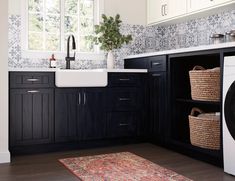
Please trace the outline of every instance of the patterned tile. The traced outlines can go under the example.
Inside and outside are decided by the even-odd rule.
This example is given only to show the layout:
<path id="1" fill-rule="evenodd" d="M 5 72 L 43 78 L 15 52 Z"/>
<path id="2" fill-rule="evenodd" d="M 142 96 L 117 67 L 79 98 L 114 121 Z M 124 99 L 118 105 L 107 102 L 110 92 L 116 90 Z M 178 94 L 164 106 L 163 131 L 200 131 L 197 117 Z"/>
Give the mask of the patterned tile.
<path id="1" fill-rule="evenodd" d="M 209 36 L 213 33 L 225 33 L 225 32 L 235 28 L 235 10 L 228 11 L 206 17 L 200 18 L 195 19 L 180 23 L 167 26 L 157 26 L 159 25 L 149 26 L 145 27 L 141 25 L 135 25 L 123 24 L 121 27 L 121 33 L 126 34 L 124 35 L 131 34 L 133 38 L 132 43 L 125 45 L 120 49 L 114 51 L 115 60 L 115 68 L 123 68 L 123 59 L 128 55 L 149 52 L 189 47 L 209 44 L 210 40 Z M 26 59 L 22 57 L 20 35 L 21 37 L 21 16 L 11 15 L 9 17 L 9 48 L 8 52 L 9 56 L 9 67 L 49 67 L 49 62 L 45 59 Z M 70 65 L 74 68 L 88 69 L 89 68 L 106 68 L 106 60 L 99 61 L 85 60 L 77 60 Z M 65 67 L 65 60 L 58 60 L 58 67 Z"/>

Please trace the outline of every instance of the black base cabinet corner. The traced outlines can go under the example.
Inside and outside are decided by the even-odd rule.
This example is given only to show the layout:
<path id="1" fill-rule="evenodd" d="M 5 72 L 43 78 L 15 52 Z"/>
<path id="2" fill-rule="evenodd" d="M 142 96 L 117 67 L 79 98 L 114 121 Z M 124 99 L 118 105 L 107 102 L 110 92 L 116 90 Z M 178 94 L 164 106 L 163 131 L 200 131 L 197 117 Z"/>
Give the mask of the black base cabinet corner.
<path id="1" fill-rule="evenodd" d="M 165 144 L 166 137 L 167 121 L 166 111 L 167 107 L 167 82 L 166 84 L 167 78 L 167 56 L 163 55 L 161 56 L 154 56 L 141 58 L 127 59 L 124 64 L 126 69 L 127 68 L 133 69 L 138 68 L 143 68 L 148 69 L 149 72 L 146 80 L 147 84 L 145 87 L 147 87 L 145 99 L 148 99 L 145 102 L 146 109 L 146 113 L 144 117 L 144 125 L 142 121 L 141 126 L 145 130 L 141 135 L 151 142 Z"/>

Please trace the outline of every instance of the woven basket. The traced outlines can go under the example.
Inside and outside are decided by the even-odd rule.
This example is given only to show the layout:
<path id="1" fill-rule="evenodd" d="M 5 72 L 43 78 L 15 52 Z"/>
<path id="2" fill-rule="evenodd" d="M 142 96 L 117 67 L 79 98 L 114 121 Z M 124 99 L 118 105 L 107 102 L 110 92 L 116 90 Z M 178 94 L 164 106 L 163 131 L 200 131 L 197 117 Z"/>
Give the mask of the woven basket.
<path id="1" fill-rule="evenodd" d="M 194 70 L 189 71 L 190 80 L 191 88 L 191 95 L 193 100 L 208 101 L 219 101 L 220 99 L 220 69 L 219 67 L 212 69 L 204 70 L 206 69 L 200 66 L 196 66 L 192 69 Z"/>
<path id="2" fill-rule="evenodd" d="M 197 108 L 193 108 L 189 117 L 190 136 L 190 140 L 192 145 L 207 149 L 218 150 L 220 149 L 220 116 L 215 114 L 216 113 L 203 113 L 203 111 Z M 198 114 L 199 113 L 197 117 L 194 115 Z"/>

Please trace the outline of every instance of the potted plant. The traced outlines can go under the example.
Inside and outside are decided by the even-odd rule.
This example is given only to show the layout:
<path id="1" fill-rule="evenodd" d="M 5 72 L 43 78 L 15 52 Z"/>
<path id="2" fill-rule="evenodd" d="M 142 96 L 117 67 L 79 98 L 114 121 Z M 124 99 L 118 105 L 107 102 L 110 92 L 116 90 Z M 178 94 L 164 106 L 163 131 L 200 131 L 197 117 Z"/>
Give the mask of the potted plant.
<path id="1" fill-rule="evenodd" d="M 126 43 L 127 44 L 132 40 L 132 36 L 130 35 L 123 35 L 120 33 L 120 29 L 122 21 L 120 19 L 120 15 L 118 14 L 114 17 L 107 17 L 107 16 L 103 14 L 102 17 L 103 21 L 102 23 L 101 21 L 99 25 L 95 25 L 95 34 L 96 35 L 88 37 L 97 45 L 100 45 L 100 49 L 108 52 L 107 59 L 107 68 L 109 69 L 113 69 L 114 65 L 114 59 L 113 52 L 111 52 L 115 49 L 121 48 L 122 45 Z"/>

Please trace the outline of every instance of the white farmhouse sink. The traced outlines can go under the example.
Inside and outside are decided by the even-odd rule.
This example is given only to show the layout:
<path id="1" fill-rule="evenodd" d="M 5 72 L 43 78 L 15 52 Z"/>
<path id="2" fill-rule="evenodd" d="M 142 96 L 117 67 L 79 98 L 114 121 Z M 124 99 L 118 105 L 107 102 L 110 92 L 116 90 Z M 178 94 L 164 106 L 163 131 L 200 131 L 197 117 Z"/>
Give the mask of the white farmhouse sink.
<path id="1" fill-rule="evenodd" d="M 69 70 L 63 69 L 57 69 L 55 73 L 55 78 L 56 86 L 59 87 L 103 87 L 107 86 L 108 82 L 108 74 L 106 70 L 104 69 L 97 69 L 79 70 L 75 70 L 67 69 Z"/>

